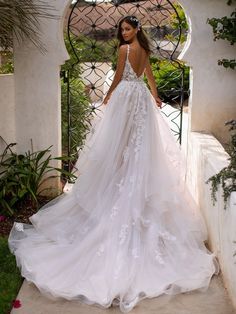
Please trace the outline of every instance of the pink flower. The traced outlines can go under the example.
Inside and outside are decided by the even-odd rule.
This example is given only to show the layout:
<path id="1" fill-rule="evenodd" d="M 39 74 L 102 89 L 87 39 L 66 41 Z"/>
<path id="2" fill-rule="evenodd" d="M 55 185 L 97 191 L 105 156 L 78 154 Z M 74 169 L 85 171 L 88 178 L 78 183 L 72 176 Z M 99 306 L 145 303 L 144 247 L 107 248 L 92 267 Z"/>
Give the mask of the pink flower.
<path id="1" fill-rule="evenodd" d="M 21 307 L 21 303 L 20 300 L 17 299 L 12 301 L 13 307 L 13 308 L 17 308 Z"/>
<path id="2" fill-rule="evenodd" d="M 5 220 L 5 216 L 1 215 L 0 216 L 0 222 Z"/>

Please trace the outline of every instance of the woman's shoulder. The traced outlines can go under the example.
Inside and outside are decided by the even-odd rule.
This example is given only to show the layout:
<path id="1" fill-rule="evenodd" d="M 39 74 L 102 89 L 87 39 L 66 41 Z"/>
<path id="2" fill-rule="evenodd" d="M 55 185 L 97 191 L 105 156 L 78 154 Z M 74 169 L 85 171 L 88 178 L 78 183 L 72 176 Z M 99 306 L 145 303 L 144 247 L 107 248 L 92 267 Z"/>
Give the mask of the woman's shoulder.
<path id="1" fill-rule="evenodd" d="M 128 48 L 129 45 L 128 44 L 124 44 L 118 47 L 120 48 L 118 50 L 122 52 L 126 52 Z"/>
<path id="2" fill-rule="evenodd" d="M 118 54 L 121 55 L 126 55 L 128 49 L 128 45 L 126 44 L 119 46 L 118 50 Z"/>
<path id="3" fill-rule="evenodd" d="M 139 44 L 135 44 L 135 45 L 130 44 L 129 47 L 130 45 L 130 51 L 135 51 L 139 53 L 145 53 L 146 55 L 146 52 L 144 48 Z"/>

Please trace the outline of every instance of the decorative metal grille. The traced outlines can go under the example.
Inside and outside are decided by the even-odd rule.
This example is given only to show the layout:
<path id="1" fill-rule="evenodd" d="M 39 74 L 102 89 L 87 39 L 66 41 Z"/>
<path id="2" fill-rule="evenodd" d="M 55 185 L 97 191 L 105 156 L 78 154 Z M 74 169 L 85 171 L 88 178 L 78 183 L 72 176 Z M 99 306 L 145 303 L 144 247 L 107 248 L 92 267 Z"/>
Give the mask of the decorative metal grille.
<path id="1" fill-rule="evenodd" d="M 125 15 L 135 15 L 140 21 L 150 39 L 152 52 L 151 63 L 157 82 L 159 93 L 165 104 L 161 111 L 165 114 L 170 122 L 170 126 L 178 141 L 181 142 L 183 103 L 184 99 L 188 94 L 188 89 L 186 68 L 177 58 L 181 49 L 181 40 L 187 31 L 182 27 L 183 21 L 179 15 L 175 5 L 170 0 L 124 1 L 117 1 L 79 0 L 70 6 L 67 17 L 67 48 L 71 55 L 71 59 L 62 72 L 64 83 L 63 112 L 64 141 L 68 156 L 77 151 L 90 127 L 91 117 L 99 112 L 102 99 L 112 81 L 113 70 L 115 66 L 117 46 L 116 33 L 119 20 Z"/>

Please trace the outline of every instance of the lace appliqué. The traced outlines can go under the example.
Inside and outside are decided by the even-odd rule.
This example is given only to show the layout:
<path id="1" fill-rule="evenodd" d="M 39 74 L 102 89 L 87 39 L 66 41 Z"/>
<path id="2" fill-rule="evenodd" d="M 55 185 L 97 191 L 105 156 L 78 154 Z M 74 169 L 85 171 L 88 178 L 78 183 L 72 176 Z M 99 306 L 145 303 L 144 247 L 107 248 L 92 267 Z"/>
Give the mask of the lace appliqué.
<path id="1" fill-rule="evenodd" d="M 158 262 L 158 263 L 163 265 L 164 264 L 165 250 L 165 241 L 175 241 L 176 239 L 176 237 L 172 235 L 168 232 L 166 231 L 162 231 L 164 232 L 159 232 L 158 237 L 157 248 L 155 250 L 155 258 Z"/>
<path id="2" fill-rule="evenodd" d="M 135 161 L 137 161 L 142 142 L 143 135 L 145 128 L 145 124 L 147 112 L 147 110 L 144 104 L 140 101 L 139 101 L 136 107 L 134 115 L 134 125 L 135 125 L 131 139 L 131 143 L 135 144 L 134 145 Z"/>
<path id="3" fill-rule="evenodd" d="M 99 257 L 100 256 L 104 253 L 105 250 L 104 245 L 100 245 L 96 253 Z"/>
<path id="4" fill-rule="evenodd" d="M 18 231 L 24 231 L 24 228 L 22 223 L 15 223 L 15 229 Z"/>
<path id="5" fill-rule="evenodd" d="M 139 257 L 138 250 L 139 249 L 135 248 L 133 249 L 132 250 L 132 254 L 131 252 L 132 255 L 135 259 Z"/>
<path id="6" fill-rule="evenodd" d="M 123 153 L 123 160 L 125 163 L 128 159 L 130 154 L 129 149 L 129 148 L 130 147 L 126 146 Z"/>
<path id="7" fill-rule="evenodd" d="M 119 183 L 116 184 L 118 187 L 120 194 L 122 192 L 124 185 L 124 178 L 122 178 Z"/>
<path id="8" fill-rule="evenodd" d="M 134 71 L 128 59 L 127 58 L 125 65 L 123 74 L 122 79 L 123 80 L 127 81 L 131 81 L 143 83 L 143 76 L 142 74 L 139 78 L 137 75 Z"/>
<path id="9" fill-rule="evenodd" d="M 124 243 L 128 234 L 128 228 L 129 228 L 128 224 L 123 224 L 121 227 L 121 229 L 119 235 L 119 241 L 120 239 L 119 243 L 122 244 Z"/>
<path id="10" fill-rule="evenodd" d="M 142 75 L 138 77 L 134 70 L 133 69 L 128 58 L 129 54 L 130 46 L 129 48 L 129 44 L 127 48 L 127 53 L 125 65 L 122 77 L 122 80 L 128 81 L 139 82 L 144 83 L 143 79 L 143 75 Z"/>
<path id="11" fill-rule="evenodd" d="M 117 214 L 119 210 L 119 207 L 115 205 L 116 206 L 113 206 L 111 211 L 110 218 L 113 219 Z"/>

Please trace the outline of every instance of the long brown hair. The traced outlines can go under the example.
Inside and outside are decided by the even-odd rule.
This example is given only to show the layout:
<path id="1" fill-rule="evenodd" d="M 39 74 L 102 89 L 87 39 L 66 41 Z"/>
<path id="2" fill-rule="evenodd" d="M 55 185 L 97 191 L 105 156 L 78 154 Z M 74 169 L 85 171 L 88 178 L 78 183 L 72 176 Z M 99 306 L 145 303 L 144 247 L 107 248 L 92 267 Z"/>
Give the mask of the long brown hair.
<path id="1" fill-rule="evenodd" d="M 119 41 L 119 46 L 123 45 L 127 43 L 124 39 L 122 35 L 121 26 L 123 22 L 125 22 L 132 26 L 134 28 L 138 28 L 137 37 L 139 44 L 149 55 L 151 52 L 149 41 L 143 30 L 141 25 L 139 21 L 136 17 L 137 16 L 125 16 L 125 17 L 121 19 L 118 26 L 118 30 L 117 37 Z"/>

